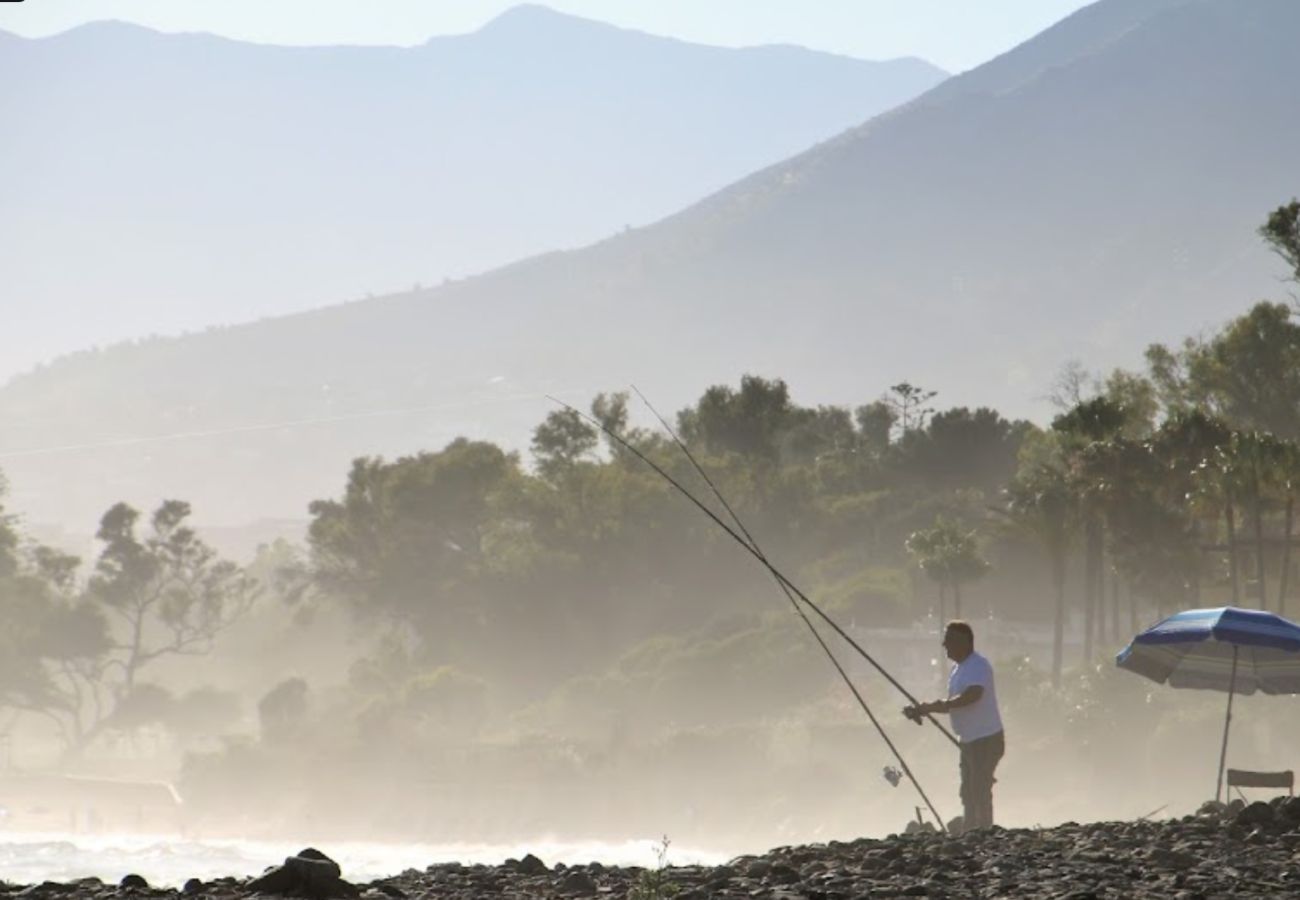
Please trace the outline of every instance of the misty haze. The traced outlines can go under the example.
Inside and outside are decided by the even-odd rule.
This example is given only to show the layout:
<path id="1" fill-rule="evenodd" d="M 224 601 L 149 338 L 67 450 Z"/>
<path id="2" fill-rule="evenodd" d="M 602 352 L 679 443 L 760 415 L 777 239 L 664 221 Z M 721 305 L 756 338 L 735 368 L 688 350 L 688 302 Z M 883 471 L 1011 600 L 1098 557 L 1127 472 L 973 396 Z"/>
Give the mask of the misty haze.
<path id="1" fill-rule="evenodd" d="M 1300 82 L 1294 75 L 1300 6 L 1290 0 L 1059 0 L 1049 27 L 1013 3 L 858 4 L 854 21 L 885 44 L 854 43 L 831 0 L 788 11 L 664 4 L 517 6 L 479 0 L 472 30 L 444 11 L 393 0 L 393 21 L 430 22 L 400 46 L 298 39 L 308 8 L 105 0 L 102 11 L 32 0 L 0 9 L 0 287 L 9 322 L 0 337 L 0 883 L 29 897 L 192 896 L 777 898 L 1300 895 L 1300 807 L 1291 773 L 1300 759 L 1300 334 Z M 756 21 L 785 35 L 821 28 L 821 46 L 743 40 Z M 371 11 L 330 8 L 320 23 L 358 29 Z M 954 63 L 953 40 L 981 62 Z"/>

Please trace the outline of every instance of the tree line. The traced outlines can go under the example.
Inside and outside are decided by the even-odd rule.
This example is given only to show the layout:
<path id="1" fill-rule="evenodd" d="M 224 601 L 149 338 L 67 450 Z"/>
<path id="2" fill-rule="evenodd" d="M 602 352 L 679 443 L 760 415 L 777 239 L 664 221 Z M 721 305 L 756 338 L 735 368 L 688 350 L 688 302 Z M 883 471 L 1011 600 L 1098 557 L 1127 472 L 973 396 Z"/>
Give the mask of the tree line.
<path id="1" fill-rule="evenodd" d="M 104 513 L 97 530 L 100 550 L 84 574 L 79 559 L 29 540 L 12 516 L 0 523 L 0 598 L 7 627 L 0 634 L 0 706 L 56 722 L 70 754 L 80 753 L 104 733 L 148 722 L 181 723 L 219 702 L 212 691 L 178 695 L 149 674 L 160 660 L 202 653 L 261 597 L 298 605 L 342 605 L 361 623 L 402 635 L 401 653 L 386 643 L 352 669 L 358 689 L 466 712 L 439 692 L 478 697 L 485 682 L 501 686 L 517 706 L 537 701 L 569 680 L 662 654 L 661 636 L 687 636 L 718 653 L 738 651 L 719 635 L 750 633 L 759 652 L 779 653 L 753 617 L 754 597 L 770 590 L 760 570 L 739 562 L 736 548 L 651 471 L 571 410 L 556 409 L 537 423 L 527 457 L 487 442 L 459 438 L 442 449 L 394 459 L 355 460 L 339 496 L 313 501 L 305 547 L 244 567 L 222 559 L 193 531 L 187 503 L 167 500 L 146 518 L 123 502 Z M 1293 304 L 1263 301 L 1211 336 L 1148 348 L 1145 369 L 1094 376 L 1070 366 L 1058 386 L 1059 413 L 1047 428 L 1007 418 L 992 408 L 938 408 L 938 393 L 904 380 L 857 407 L 798 405 L 783 380 L 746 374 L 736 386 L 714 385 L 675 416 L 678 431 L 778 565 L 835 614 L 864 625 L 907 624 L 918 615 L 907 574 L 918 572 L 936 585 L 939 616 L 962 615 L 974 584 L 1014 572 L 1030 589 L 989 599 L 1002 615 L 1053 623 L 1052 680 L 1061 683 L 1068 614 L 1082 612 L 1085 658 L 1143 624 L 1139 614 L 1221 602 L 1294 612 L 1297 581 L 1296 495 L 1300 481 L 1300 327 Z M 628 394 L 611 393 L 593 399 L 590 414 L 705 496 L 689 464 L 665 435 L 636 425 Z M 1271 214 L 1260 233 L 1300 279 L 1300 204 L 1294 201 Z M 279 723 L 298 702 L 300 686 L 290 685 L 265 701 L 267 719 Z"/>

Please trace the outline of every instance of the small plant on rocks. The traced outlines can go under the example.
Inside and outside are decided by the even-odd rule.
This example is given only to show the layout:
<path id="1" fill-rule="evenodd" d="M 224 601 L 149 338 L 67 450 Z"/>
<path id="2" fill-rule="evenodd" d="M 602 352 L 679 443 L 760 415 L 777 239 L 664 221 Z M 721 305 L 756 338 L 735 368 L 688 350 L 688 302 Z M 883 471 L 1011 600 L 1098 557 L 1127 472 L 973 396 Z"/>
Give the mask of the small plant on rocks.
<path id="1" fill-rule="evenodd" d="M 657 862 L 655 868 L 642 870 L 627 895 L 628 900 L 669 900 L 679 894 L 680 886 L 669 880 L 668 869 L 668 849 L 671 842 L 665 834 L 655 850 Z"/>

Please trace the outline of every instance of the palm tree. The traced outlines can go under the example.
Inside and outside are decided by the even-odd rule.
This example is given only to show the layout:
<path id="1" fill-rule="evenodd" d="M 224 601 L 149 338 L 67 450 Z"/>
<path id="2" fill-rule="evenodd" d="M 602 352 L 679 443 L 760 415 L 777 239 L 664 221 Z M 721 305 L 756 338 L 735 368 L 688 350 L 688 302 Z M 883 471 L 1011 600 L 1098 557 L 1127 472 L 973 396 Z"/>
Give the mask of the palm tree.
<path id="1" fill-rule="evenodd" d="M 905 540 L 905 549 L 917 564 L 918 568 L 933 580 L 938 585 L 938 617 L 941 624 L 946 621 L 947 611 L 947 595 L 948 581 L 946 568 L 944 528 L 941 519 L 934 527 L 915 531 Z"/>
<path id="2" fill-rule="evenodd" d="M 1085 528 L 1085 561 L 1089 568 L 1089 577 L 1086 581 L 1089 597 L 1096 596 L 1098 613 L 1096 634 L 1099 641 L 1105 640 L 1106 574 L 1112 574 L 1112 638 L 1119 641 L 1119 574 L 1123 569 L 1116 560 L 1116 538 L 1119 526 L 1117 522 L 1125 513 L 1124 505 L 1136 489 L 1135 480 L 1147 467 L 1147 452 L 1144 445 L 1114 435 L 1110 439 L 1095 441 L 1082 448 L 1073 458 L 1070 477 L 1079 499 Z M 1085 641 L 1085 662 L 1092 659 L 1091 642 Z"/>
<path id="3" fill-rule="evenodd" d="M 1294 443 L 1263 432 L 1235 432 L 1223 452 L 1232 456 L 1239 474 L 1237 483 L 1251 511 L 1257 593 L 1261 610 L 1269 608 L 1266 578 L 1269 540 L 1265 536 L 1264 520 L 1269 506 L 1280 507 L 1282 512 L 1281 545 L 1278 590 L 1278 612 L 1284 609 L 1289 576 L 1291 542 L 1294 522 L 1294 506 L 1297 483 L 1300 478 L 1300 448 Z"/>
<path id="4" fill-rule="evenodd" d="M 1170 474 L 1149 443 L 1119 442 L 1111 448 L 1115 456 L 1112 469 L 1119 478 L 1109 489 L 1107 500 L 1107 520 L 1111 538 L 1110 553 L 1116 569 L 1125 574 L 1131 589 L 1138 588 L 1155 600 L 1161 613 L 1168 607 L 1180 608 L 1197 590 L 1201 560 L 1195 523 L 1181 492 L 1171 489 Z M 1136 606 L 1131 606 L 1132 617 L 1136 620 Z"/>
<path id="5" fill-rule="evenodd" d="M 1250 514 L 1253 523 L 1256 570 L 1256 593 L 1261 607 L 1266 606 L 1263 545 L 1263 487 L 1260 476 L 1261 458 L 1266 455 L 1265 444 L 1266 436 L 1234 431 L 1202 461 L 1197 471 L 1201 492 L 1219 504 L 1223 515 L 1229 573 L 1232 589 L 1233 605 L 1240 606 L 1242 601 L 1241 546 L 1244 542 L 1239 536 L 1239 515 Z"/>
<path id="6" fill-rule="evenodd" d="M 1121 404 L 1105 396 L 1099 396 L 1079 403 L 1053 421 L 1052 429 L 1062 436 L 1066 464 L 1071 486 L 1078 496 L 1079 508 L 1085 539 L 1085 620 L 1083 650 L 1085 662 L 1092 659 L 1094 631 L 1104 639 L 1104 573 L 1105 507 L 1093 474 L 1085 465 L 1088 448 L 1114 439 L 1122 433 L 1128 421 L 1128 415 Z"/>
<path id="7" fill-rule="evenodd" d="M 1234 434 L 1234 449 L 1242 458 L 1252 514 L 1256 577 L 1260 609 L 1268 609 L 1268 594 L 1266 582 L 1266 541 L 1264 531 L 1265 506 L 1279 493 L 1277 487 L 1282 475 L 1283 459 L 1289 444 L 1264 431 Z"/>
<path id="8" fill-rule="evenodd" d="M 1077 500 L 1064 467 L 1050 462 L 1041 462 L 1014 478 L 1006 491 L 1006 506 L 1000 511 L 1005 520 L 1014 530 L 1040 545 L 1048 559 L 1055 596 L 1052 673 L 1054 686 L 1061 684 L 1065 611 L 1066 561 L 1079 519 Z"/>
<path id="9" fill-rule="evenodd" d="M 1241 592 L 1236 547 L 1236 524 L 1234 496 L 1236 478 L 1234 466 L 1223 467 L 1229 460 L 1220 453 L 1231 441 L 1232 431 L 1222 422 L 1198 409 L 1173 415 L 1161 427 L 1151 442 L 1152 451 L 1164 470 L 1163 478 L 1168 501 L 1187 504 L 1195 522 L 1197 514 L 1211 522 L 1211 535 L 1218 531 L 1218 521 L 1222 518 L 1227 536 L 1227 560 L 1234 604 L 1239 605 Z M 1210 545 L 1203 544 L 1202 551 L 1215 551 L 1212 540 Z"/>
<path id="10" fill-rule="evenodd" d="M 939 585 L 939 617 L 941 622 L 946 621 L 946 600 L 948 588 L 952 590 L 955 617 L 960 618 L 962 614 L 961 586 L 982 577 L 990 567 L 980 553 L 975 533 L 966 531 L 939 516 L 933 527 L 913 532 L 906 540 L 905 547 L 916 561 L 920 569 Z"/>

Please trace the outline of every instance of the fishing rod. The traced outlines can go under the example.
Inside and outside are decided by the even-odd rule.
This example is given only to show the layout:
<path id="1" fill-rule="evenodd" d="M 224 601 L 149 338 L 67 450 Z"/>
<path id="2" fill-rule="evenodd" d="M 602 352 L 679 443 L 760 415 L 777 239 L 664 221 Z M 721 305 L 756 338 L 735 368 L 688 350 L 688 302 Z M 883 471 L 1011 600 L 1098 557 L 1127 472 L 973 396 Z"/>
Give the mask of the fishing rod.
<path id="1" fill-rule="evenodd" d="M 799 603 L 791 589 L 781 580 L 773 576 L 775 582 L 809 630 L 885 743 L 918 793 L 937 821 L 940 831 L 946 832 L 945 823 L 901 754 L 833 652 Z M 744 537 L 751 552 L 771 570 L 771 565 L 756 540 L 699 461 L 665 419 L 636 386 L 632 384 L 632 389 L 660 423 L 706 484 Z"/>
<path id="2" fill-rule="evenodd" d="M 621 436 L 599 421 L 549 394 L 548 399 L 572 412 L 604 433 L 648 466 L 705 514 L 765 567 L 779 583 L 791 590 L 797 598 L 810 608 L 863 658 L 870 664 L 913 705 L 920 705 L 920 701 L 896 679 L 850 635 L 768 560 L 754 550 L 738 532 L 720 518 L 714 511 L 704 504 L 660 466 Z M 924 716 L 955 746 L 960 747 L 960 741 L 929 713 Z"/>

